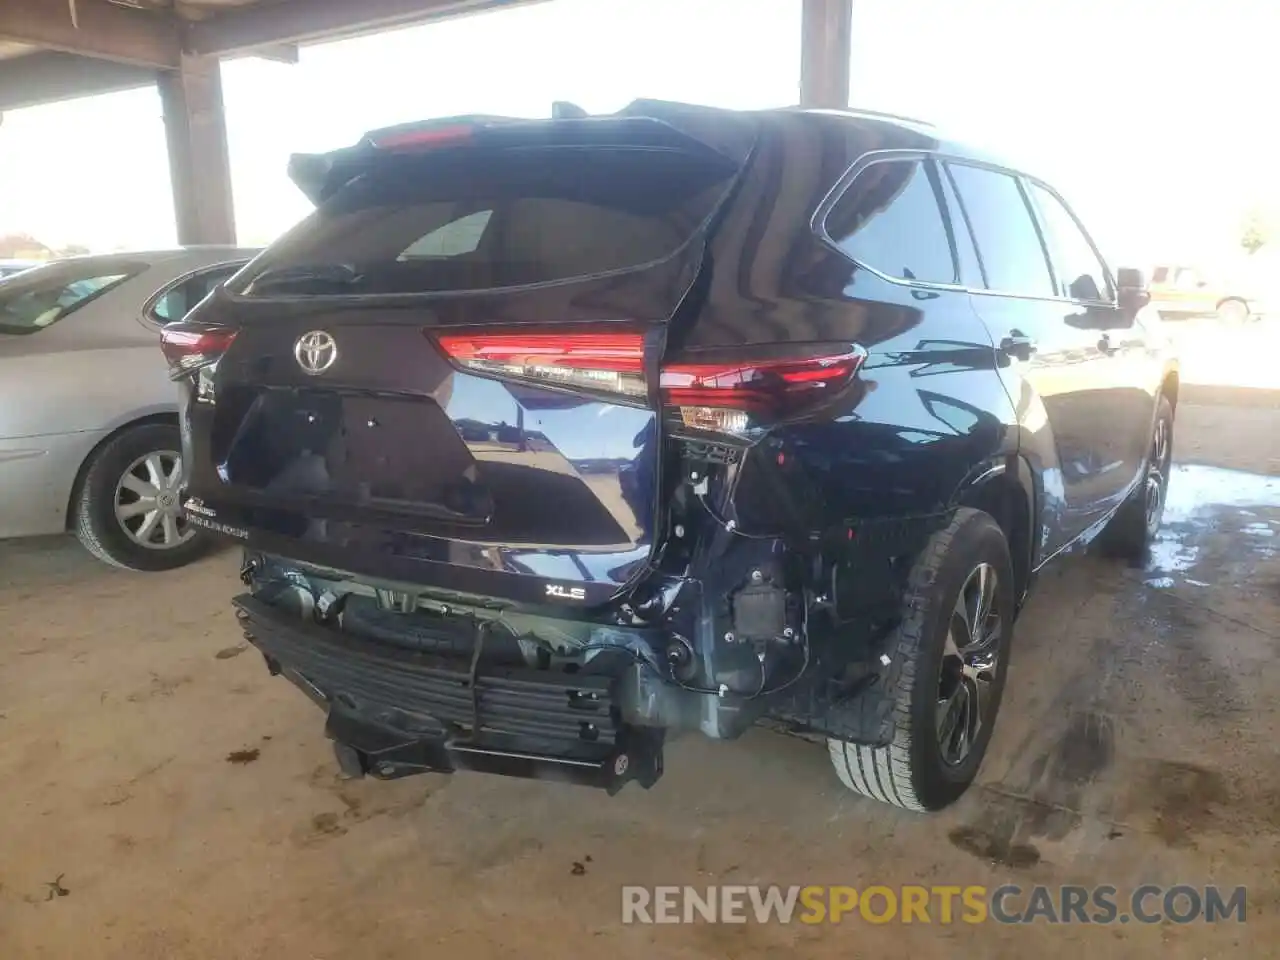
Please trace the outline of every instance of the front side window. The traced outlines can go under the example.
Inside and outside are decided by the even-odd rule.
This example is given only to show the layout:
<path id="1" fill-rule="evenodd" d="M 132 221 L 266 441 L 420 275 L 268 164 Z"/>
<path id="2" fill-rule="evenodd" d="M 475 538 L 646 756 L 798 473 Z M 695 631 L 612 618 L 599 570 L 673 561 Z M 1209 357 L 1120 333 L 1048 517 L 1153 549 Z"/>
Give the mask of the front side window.
<path id="1" fill-rule="evenodd" d="M 107 268 L 99 264 L 68 262 L 38 268 L 10 278 L 0 288 L 0 334 L 21 335 L 31 334 L 54 324 L 144 269 L 140 264 L 113 264 Z"/>
<path id="2" fill-rule="evenodd" d="M 895 279 L 928 283 L 957 283 L 956 267 L 943 218 L 932 168 L 919 160 L 876 161 L 858 173 L 827 214 L 824 224 L 828 237 L 852 260 Z"/>
<path id="3" fill-rule="evenodd" d="M 1044 250 L 1036 226 L 1017 180 L 1008 174 L 958 163 L 947 164 L 971 227 L 989 289 L 1006 293 L 1051 297 L 1056 295 Z"/>
<path id="4" fill-rule="evenodd" d="M 1106 301 L 1110 299 L 1110 287 L 1105 268 L 1080 226 L 1058 197 L 1034 182 L 1030 187 L 1030 193 L 1040 215 L 1040 219 L 1051 254 L 1060 295 L 1074 300 L 1095 301 Z"/>

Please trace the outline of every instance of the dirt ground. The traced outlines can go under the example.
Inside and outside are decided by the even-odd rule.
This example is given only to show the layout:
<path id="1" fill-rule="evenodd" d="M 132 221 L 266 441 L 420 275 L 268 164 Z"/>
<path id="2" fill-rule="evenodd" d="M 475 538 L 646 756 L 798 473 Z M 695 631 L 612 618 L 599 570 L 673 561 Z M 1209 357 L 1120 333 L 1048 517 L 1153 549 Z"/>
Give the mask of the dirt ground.
<path id="1" fill-rule="evenodd" d="M 273 958 L 564 957 L 602 948 L 616 958 L 939 957 L 1126 957 L 1159 950 L 1187 958 L 1273 955 L 1280 930 L 1280 735 L 1280 403 L 1234 408 L 1185 404 L 1179 409 L 1178 454 L 1166 533 L 1145 570 L 1085 557 L 1069 558 L 1044 576 L 1019 625 L 1005 708 L 977 789 L 944 815 L 904 815 L 843 791 L 821 748 L 760 730 L 731 745 L 686 736 L 668 748 L 666 777 L 650 792 L 630 787 L 615 799 L 581 788 L 463 774 L 381 782 L 339 780 L 318 711 L 244 645 L 226 601 L 238 587 L 231 553 L 170 575 L 131 575 L 102 567 L 63 539 L 0 546 L 0 958 Z M 856 917 L 840 925 L 621 925 L 623 884 L 1006 884 L 1215 884 L 1247 887 L 1247 923 L 1085 926 L 870 924 Z"/>

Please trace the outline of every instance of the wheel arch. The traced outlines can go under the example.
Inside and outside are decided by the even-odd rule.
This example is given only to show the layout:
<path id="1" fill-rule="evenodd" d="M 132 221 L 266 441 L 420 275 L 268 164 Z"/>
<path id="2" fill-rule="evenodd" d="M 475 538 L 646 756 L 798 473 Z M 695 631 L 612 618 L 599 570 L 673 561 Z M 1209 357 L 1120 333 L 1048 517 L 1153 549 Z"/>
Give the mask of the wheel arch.
<path id="1" fill-rule="evenodd" d="M 1015 594 L 1020 605 L 1028 590 L 1035 567 L 1035 546 L 1039 539 L 1036 535 L 1035 488 L 1031 467 L 1023 457 L 1015 454 L 979 465 L 969 476 L 959 489 L 954 505 L 971 507 L 989 514 L 1000 527 L 1008 543 L 1014 572 Z"/>
<path id="2" fill-rule="evenodd" d="M 178 416 L 176 412 L 162 410 L 135 417 L 116 426 L 101 438 L 84 456 L 79 466 L 66 503 L 64 514 L 64 529 L 72 530 L 74 522 L 74 506 L 81 496 L 82 486 L 90 465 L 98 454 L 105 446 L 124 433 L 138 427 L 153 424 L 179 426 Z"/>
<path id="3" fill-rule="evenodd" d="M 1246 319 L 1253 313 L 1253 307 L 1248 298 L 1235 294 L 1230 294 L 1219 298 L 1214 307 L 1215 312 L 1220 311 L 1224 305 L 1232 303 L 1239 303 L 1245 309 Z"/>
<path id="4" fill-rule="evenodd" d="M 1169 368 L 1165 373 L 1161 383 L 1160 391 L 1160 395 L 1167 397 L 1171 401 L 1169 402 L 1176 412 L 1180 382 L 1179 371 L 1175 368 Z"/>

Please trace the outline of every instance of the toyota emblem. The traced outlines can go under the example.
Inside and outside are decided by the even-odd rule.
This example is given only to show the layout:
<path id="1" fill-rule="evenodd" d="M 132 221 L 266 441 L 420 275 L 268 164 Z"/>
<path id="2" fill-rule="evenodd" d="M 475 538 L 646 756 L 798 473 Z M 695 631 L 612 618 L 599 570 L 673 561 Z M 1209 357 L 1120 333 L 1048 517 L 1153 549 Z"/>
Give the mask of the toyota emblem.
<path id="1" fill-rule="evenodd" d="M 334 365 L 338 356 L 336 341 L 329 333 L 322 331 L 311 331 L 299 337 L 295 344 L 294 351 L 295 357 L 302 371 L 312 376 L 322 374 Z"/>

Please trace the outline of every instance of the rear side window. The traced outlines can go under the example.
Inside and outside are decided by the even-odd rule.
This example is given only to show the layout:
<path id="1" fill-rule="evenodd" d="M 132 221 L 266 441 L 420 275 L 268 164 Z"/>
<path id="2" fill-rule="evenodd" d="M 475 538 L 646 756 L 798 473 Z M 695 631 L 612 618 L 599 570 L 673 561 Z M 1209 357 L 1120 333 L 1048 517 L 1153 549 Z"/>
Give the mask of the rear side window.
<path id="1" fill-rule="evenodd" d="M 23 335 L 35 333 L 59 321 L 143 270 L 145 265 L 116 263 L 106 266 L 101 264 L 69 262 L 31 270 L 10 278 L 0 287 L 0 334 Z"/>
<path id="2" fill-rule="evenodd" d="M 857 262 L 895 279 L 931 283 L 954 283 L 958 280 L 932 167 L 919 160 L 896 160 L 872 163 L 858 173 L 827 214 L 824 224 L 828 236 L 844 253 Z"/>
<path id="3" fill-rule="evenodd" d="M 189 276 L 174 284 L 156 298 L 149 312 L 150 320 L 162 325 L 179 321 L 217 286 L 234 273 L 242 264 L 237 263 L 223 265 Z"/>
<path id="4" fill-rule="evenodd" d="M 500 289 L 597 275 L 639 266 L 671 255 L 689 239 L 713 211 L 734 170 L 729 162 L 672 150 L 577 146 L 573 147 L 441 151 L 436 154 L 392 154 L 370 158 L 368 167 L 259 258 L 253 271 L 236 278 L 231 290 L 248 296 L 350 294 L 387 294 Z"/>
<path id="5" fill-rule="evenodd" d="M 1018 182 L 1009 174 L 950 162 L 948 166 L 972 231 L 985 274 L 987 288 L 1001 292 L 1050 297 L 1056 295 L 1042 243 Z"/>
<path id="6" fill-rule="evenodd" d="M 1106 301 L 1110 299 L 1110 288 L 1105 267 L 1079 224 L 1057 196 L 1037 184 L 1029 184 L 1029 191 L 1040 217 L 1040 222 L 1049 248 L 1060 295 L 1074 300 L 1095 301 Z"/>

